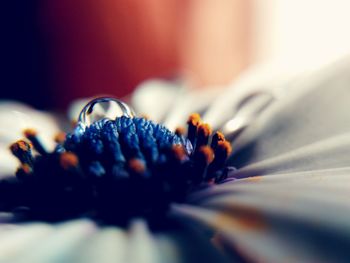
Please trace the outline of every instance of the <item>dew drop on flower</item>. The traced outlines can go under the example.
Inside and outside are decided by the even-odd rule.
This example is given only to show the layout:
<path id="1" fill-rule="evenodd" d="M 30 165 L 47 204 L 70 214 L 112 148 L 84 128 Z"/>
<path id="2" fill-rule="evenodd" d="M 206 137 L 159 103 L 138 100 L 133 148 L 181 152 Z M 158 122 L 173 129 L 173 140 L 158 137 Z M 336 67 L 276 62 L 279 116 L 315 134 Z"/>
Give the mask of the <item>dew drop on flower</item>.
<path id="1" fill-rule="evenodd" d="M 101 97 L 92 100 L 84 107 L 80 113 L 78 121 L 84 125 L 84 126 L 88 126 L 97 121 L 105 118 L 109 119 L 114 120 L 119 117 L 124 116 L 131 118 L 135 116 L 134 111 L 125 103 L 117 99 L 108 97 Z"/>

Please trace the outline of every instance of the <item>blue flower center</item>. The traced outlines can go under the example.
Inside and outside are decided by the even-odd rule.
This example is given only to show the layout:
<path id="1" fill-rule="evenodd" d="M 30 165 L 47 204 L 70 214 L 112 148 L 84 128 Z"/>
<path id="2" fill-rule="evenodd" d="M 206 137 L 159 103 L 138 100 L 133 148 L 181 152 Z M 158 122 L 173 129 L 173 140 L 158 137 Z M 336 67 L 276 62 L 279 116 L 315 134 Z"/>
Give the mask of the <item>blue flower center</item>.
<path id="1" fill-rule="evenodd" d="M 13 184 L 2 182 L 0 192 L 3 198 L 10 200 L 5 205 L 9 210 L 19 206 L 28 208 L 33 217 L 52 219 L 86 215 L 121 224 L 127 223 L 131 217 L 144 217 L 151 221 L 158 220 L 166 215 L 170 204 L 176 202 L 185 202 L 188 194 L 200 188 L 220 182 L 226 178 L 228 172 L 223 168 L 230 151 L 229 143 L 225 141 L 222 134 L 218 133 L 211 137 L 211 130 L 209 126 L 200 122 L 199 116 L 195 115 L 188 120 L 188 134 L 186 138 L 179 130 L 175 134 L 163 126 L 143 118 L 132 118 L 123 116 L 115 120 L 101 119 L 86 127 L 79 122 L 72 133 L 67 134 L 57 145 L 53 152 L 47 152 L 33 130 L 24 132 L 31 143 L 24 140 L 14 143 L 11 147 L 12 152 L 23 163 L 17 172 L 17 182 Z"/>

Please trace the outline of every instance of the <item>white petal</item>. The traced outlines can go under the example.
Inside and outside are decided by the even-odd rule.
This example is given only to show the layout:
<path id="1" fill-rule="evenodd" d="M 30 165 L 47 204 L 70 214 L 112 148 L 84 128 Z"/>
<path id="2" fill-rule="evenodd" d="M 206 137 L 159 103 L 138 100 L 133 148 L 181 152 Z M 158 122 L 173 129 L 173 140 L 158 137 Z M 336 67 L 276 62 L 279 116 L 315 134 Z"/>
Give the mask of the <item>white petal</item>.
<path id="1" fill-rule="evenodd" d="M 39 242 L 40 245 L 40 241 L 49 235 L 53 233 L 53 228 L 46 224 L 42 223 L 32 223 L 34 224 L 16 225 L 12 225 L 12 227 L 4 224 L 0 225 L 0 234 L 1 232 L 0 241 L 0 262 L 10 262 L 9 259 L 17 255 L 35 243 Z"/>
<path id="2" fill-rule="evenodd" d="M 182 262 L 186 262 L 182 254 L 181 253 L 181 249 L 180 244 L 177 244 L 174 239 L 168 235 L 164 234 L 162 234 L 156 236 L 156 241 L 158 246 L 159 256 L 159 262 L 176 263 Z"/>
<path id="3" fill-rule="evenodd" d="M 191 113 L 199 112 L 200 113 L 206 110 L 206 109 L 218 95 L 218 91 L 213 88 L 208 88 L 206 89 L 185 90 L 175 98 L 175 104 L 169 112 L 164 121 L 164 125 L 170 129 L 175 130 L 179 126 L 184 126 L 186 123 L 186 121 Z"/>
<path id="4" fill-rule="evenodd" d="M 12 258 L 7 259 L 7 262 L 15 262 L 13 263 L 27 262 L 40 263 L 69 262 L 77 247 L 86 239 L 96 232 L 96 227 L 93 223 L 86 220 L 78 220 L 76 221 L 69 221 L 57 227 L 53 226 L 54 230 L 51 234 L 43 238 L 38 239 L 25 249 L 25 250 L 18 253 Z"/>
<path id="5" fill-rule="evenodd" d="M 251 94 L 259 92 L 275 92 L 280 86 L 279 84 L 290 80 L 291 76 L 282 72 L 277 65 L 258 65 L 253 67 L 244 72 L 221 92 L 220 96 L 215 99 L 203 116 L 204 121 L 209 122 L 216 130 L 235 115 L 237 107 L 243 99 Z"/>
<path id="6" fill-rule="evenodd" d="M 10 144 L 10 143 L 23 137 L 22 133 L 24 129 L 31 128 L 37 130 L 40 137 L 44 142 L 47 147 L 52 147 L 53 143 L 53 138 L 59 129 L 57 121 L 49 114 L 35 110 L 24 105 L 16 103 L 8 102 L 2 102 L 0 105 L 0 143 L 2 146 Z"/>
<path id="7" fill-rule="evenodd" d="M 204 226 L 211 227 L 215 235 L 214 239 L 228 252 L 237 253 L 246 260 L 256 262 L 334 262 L 340 259 L 345 260 L 349 255 L 346 248 L 350 239 L 350 235 L 339 232 L 333 232 L 325 225 L 321 224 L 317 221 L 304 221 L 288 215 L 284 216 L 277 212 L 277 216 L 271 211 L 266 211 L 263 207 L 260 209 L 245 203 L 232 197 L 230 199 L 220 200 L 221 207 L 217 207 L 219 200 L 216 204 L 216 209 L 209 208 L 201 208 L 182 205 L 175 208 L 177 212 L 192 222 L 192 224 L 203 224 Z M 267 202 L 271 200 L 262 198 L 262 201 Z"/>
<path id="8" fill-rule="evenodd" d="M 82 98 L 74 101 L 69 105 L 68 114 L 68 118 L 71 123 L 74 123 L 78 121 L 78 116 L 79 118 L 80 113 L 84 107 L 92 98 Z"/>
<path id="9" fill-rule="evenodd" d="M 136 89 L 132 95 L 131 102 L 134 109 L 138 114 L 144 114 L 148 116 L 153 120 L 159 123 L 165 116 L 174 104 L 179 93 L 181 93 L 182 88 L 180 83 L 161 80 L 159 79 L 151 79 L 140 84 Z"/>
<path id="10" fill-rule="evenodd" d="M 350 133 L 341 135 L 303 147 L 299 149 L 280 155 L 280 156 L 255 163 L 243 167 L 234 174 L 239 177 L 246 177 L 258 175 L 303 171 L 308 171 L 324 169 L 345 167 L 349 165 L 350 161 Z"/>
<path id="11" fill-rule="evenodd" d="M 245 147 L 246 154 L 249 151 L 249 163 L 255 162 L 280 155 L 312 143 L 343 133 L 350 132 L 350 122 L 348 114 L 348 110 L 350 99 L 350 91 L 347 84 L 350 82 L 350 77 L 349 73 L 350 69 L 349 58 L 345 62 L 341 61 L 326 67 L 319 71 L 302 75 L 293 80 L 280 85 L 286 86 L 284 99 L 278 99 L 257 118 L 234 142 L 233 148 L 237 150 Z M 240 160 L 240 166 L 245 164 Z"/>
<path id="12" fill-rule="evenodd" d="M 32 128 L 38 131 L 38 136 L 48 150 L 52 150 L 54 146 L 54 142 L 53 140 L 54 136 L 59 130 L 59 125 L 52 115 L 35 110 L 25 105 L 14 102 L 0 102 L 0 152 L 1 156 L 0 161 L 0 178 L 14 173 L 19 163 L 13 158 L 9 148 L 8 150 L 9 145 L 19 139 L 23 138 L 23 129 Z"/>
<path id="13" fill-rule="evenodd" d="M 130 233 L 129 242 L 127 250 L 127 262 L 149 263 L 153 263 L 160 262 L 159 253 L 156 241 L 152 234 L 149 231 L 145 222 L 141 220 L 138 220 L 133 222 L 131 226 Z"/>
<path id="14" fill-rule="evenodd" d="M 93 263 L 97 262 L 110 263 L 118 263 L 129 262 L 126 260 L 127 248 L 128 250 L 127 243 L 128 239 L 126 233 L 122 230 L 116 227 L 107 227 L 103 228 L 91 237 L 84 242 L 76 251 L 71 262 L 82 263 Z"/>
<path id="15" fill-rule="evenodd" d="M 344 76 L 337 82 L 342 82 L 345 88 L 347 83 L 344 79 L 349 71 L 349 63 L 350 57 L 340 59 L 338 58 L 326 61 L 315 66 L 305 67 L 302 65 L 298 68 L 290 69 L 285 63 L 277 61 L 258 65 L 250 68 L 244 72 L 227 87 L 208 109 L 203 118 L 206 122 L 210 123 L 216 129 L 220 128 L 228 120 L 234 116 L 236 108 L 245 97 L 253 93 L 264 91 L 272 93 L 280 101 L 276 104 L 287 104 L 295 100 L 304 94 L 307 94 L 320 84 L 330 84 L 327 80 L 332 79 L 336 81 L 336 77 L 340 75 Z"/>
<path id="16" fill-rule="evenodd" d="M 19 165 L 19 163 L 18 159 L 14 157 L 10 151 L 6 148 L 0 147 L 0 157 L 1 155 L 0 162 L 0 179 L 2 179 L 10 176 L 14 176 L 16 170 Z"/>

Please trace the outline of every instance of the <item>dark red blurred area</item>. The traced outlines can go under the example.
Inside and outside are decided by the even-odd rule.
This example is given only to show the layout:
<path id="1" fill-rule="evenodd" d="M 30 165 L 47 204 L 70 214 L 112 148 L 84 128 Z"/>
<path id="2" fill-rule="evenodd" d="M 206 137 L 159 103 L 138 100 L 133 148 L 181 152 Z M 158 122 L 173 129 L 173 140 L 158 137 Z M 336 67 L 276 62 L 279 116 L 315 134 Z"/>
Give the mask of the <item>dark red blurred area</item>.
<path id="1" fill-rule="evenodd" d="M 56 61 L 51 65 L 53 74 L 54 96 L 60 98 L 59 105 L 65 105 L 74 98 L 85 96 L 92 96 L 98 94 L 111 94 L 120 97 L 130 93 L 137 84 L 144 79 L 154 76 L 164 76 L 174 74 L 178 64 L 176 37 L 174 25 L 178 24 L 175 20 L 179 18 L 177 9 L 179 1 L 169 0 L 168 5 L 173 2 L 175 8 L 163 10 L 157 7 L 157 1 L 123 1 L 105 0 L 97 2 L 90 0 L 62 0 L 58 1 L 47 1 L 41 5 L 42 25 L 50 51 L 50 61 Z M 166 14 L 167 10 L 172 12 Z"/>
<path id="2" fill-rule="evenodd" d="M 196 80 L 196 85 L 201 86 L 226 83 L 249 63 L 249 0 L 220 0 L 216 2 L 209 0 L 145 0 L 54 0 L 50 1 L 36 0 L 12 0 L 3 2 L 1 8 L 4 29 L 2 35 L 3 45 L 1 62 L 3 69 L 1 75 L 1 99 L 10 99 L 19 100 L 43 109 L 59 109 L 64 110 L 71 101 L 77 98 L 105 94 L 121 97 L 131 93 L 135 86 L 145 79 L 153 77 L 170 77 L 180 74 L 188 79 Z"/>
<path id="3" fill-rule="evenodd" d="M 175 73 L 178 63 L 176 48 L 176 38 L 172 26 L 176 24 L 172 19 L 177 19 L 178 12 L 172 8 L 171 14 L 166 14 L 161 10 L 150 7 L 152 1 L 102 1 L 80 0 L 72 1 L 68 0 L 52 1 L 21 1 L 15 0 L 2 8 L 5 15 L 5 21 L 8 26 L 4 36 L 6 46 L 3 50 L 6 62 L 1 86 L 1 97 L 21 100 L 41 108 L 60 108 L 64 107 L 75 98 L 99 94 L 112 94 L 119 97 L 127 95 L 141 80 L 154 76 L 167 76 Z M 161 16 L 168 17 L 163 22 Z"/>

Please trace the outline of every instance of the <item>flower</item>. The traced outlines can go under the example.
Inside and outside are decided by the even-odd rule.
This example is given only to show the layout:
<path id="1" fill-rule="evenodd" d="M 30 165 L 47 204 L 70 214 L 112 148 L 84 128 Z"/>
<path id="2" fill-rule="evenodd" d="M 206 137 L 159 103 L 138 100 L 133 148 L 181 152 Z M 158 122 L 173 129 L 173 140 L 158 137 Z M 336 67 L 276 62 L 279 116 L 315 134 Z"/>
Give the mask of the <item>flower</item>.
<path id="1" fill-rule="evenodd" d="M 295 79 L 283 79 L 273 85 L 265 82 L 270 91 L 248 91 L 244 94 L 238 87 L 228 89 L 213 102 L 205 101 L 198 102 L 194 91 L 173 90 L 168 94 L 158 86 L 142 86 L 131 101 L 142 101 L 141 96 L 157 96 L 156 92 L 149 93 L 154 87 L 164 93 L 163 101 L 176 97 L 189 107 L 178 109 L 179 114 L 171 113 L 165 123 L 172 128 L 181 122 L 187 111 L 200 111 L 212 104 L 203 116 L 203 120 L 213 123 L 213 129 L 223 125 L 227 137 L 232 139 L 233 154 L 227 162 L 238 168 L 227 176 L 236 180 L 224 181 L 217 177 L 217 184 L 207 184 L 203 187 L 195 188 L 184 200 L 171 199 L 166 214 L 172 219 L 171 226 L 150 223 L 153 213 L 134 211 L 137 216 L 125 224 L 112 220 L 106 225 L 87 217 L 57 222 L 38 221 L 23 223 L 12 222 L 7 213 L 2 218 L 4 222 L 0 227 L 3 232 L 1 236 L 0 261 L 7 262 L 154 262 L 233 262 L 251 261 L 280 262 L 343 262 L 349 257 L 348 249 L 350 222 L 348 185 L 350 154 L 350 130 L 347 111 L 349 99 L 347 63 L 339 62 L 304 77 L 299 76 Z M 100 151 L 98 139 L 92 129 L 115 125 L 108 121 L 97 121 L 86 127 L 81 126 L 67 136 L 64 148 L 74 149 L 81 142 L 73 135 L 90 133 L 88 141 L 95 141 L 83 153 L 95 160 L 95 155 Z M 164 134 L 168 134 L 177 146 L 167 153 L 167 158 L 174 157 L 176 161 L 195 157 L 196 149 L 190 149 L 186 140 L 164 128 Z M 61 168 L 76 174 L 74 170 L 80 167 L 81 154 L 65 155 L 61 163 Z M 145 173 L 145 165 L 150 164 L 145 156 L 146 162 L 129 158 L 129 172 L 138 175 Z M 23 154 L 18 155 L 25 165 L 29 144 L 16 144 L 15 153 L 24 148 Z M 133 118 L 132 123 L 162 128 L 159 124 L 140 118 Z M 27 130 L 26 135 L 39 152 L 36 141 L 39 137 Z M 91 170 L 98 177 L 104 167 L 97 164 Z M 198 116 L 194 115 L 189 120 L 189 127 L 195 127 Z M 170 169 L 167 162 L 165 170 L 174 174 L 180 166 Z M 120 124 L 130 122 L 130 118 L 120 117 Z M 114 203 L 106 203 L 107 212 L 112 210 Z M 161 104 L 154 100 L 154 109 L 160 110 Z M 164 107 L 175 111 L 176 107 L 164 103 Z M 129 199 L 121 197 L 117 203 L 127 203 Z M 67 201 L 62 203 L 63 210 L 71 205 Z M 285 90 L 278 88 L 288 83 L 291 87 Z M 151 205 L 162 203 L 167 200 L 156 200 Z M 135 108 L 139 111 L 143 106 L 141 102 Z M 127 137 L 128 145 L 136 141 Z M 217 170 L 219 176 L 223 171 L 221 167 Z M 203 156 L 208 158 L 207 152 L 202 151 Z M 203 127 L 204 135 L 209 130 Z M 193 137 L 189 136 L 188 140 L 193 142 Z M 203 158 L 206 164 L 211 160 Z M 106 149 L 101 152 L 104 158 Z M 165 117 L 155 114 L 160 119 Z M 147 202 L 147 195 L 143 201 Z"/>

